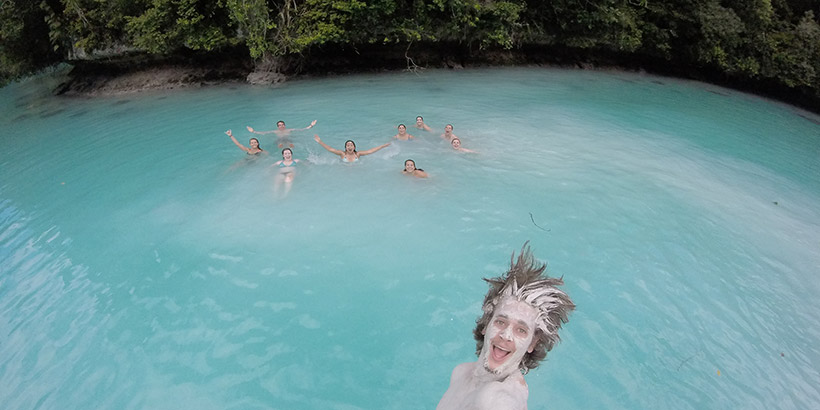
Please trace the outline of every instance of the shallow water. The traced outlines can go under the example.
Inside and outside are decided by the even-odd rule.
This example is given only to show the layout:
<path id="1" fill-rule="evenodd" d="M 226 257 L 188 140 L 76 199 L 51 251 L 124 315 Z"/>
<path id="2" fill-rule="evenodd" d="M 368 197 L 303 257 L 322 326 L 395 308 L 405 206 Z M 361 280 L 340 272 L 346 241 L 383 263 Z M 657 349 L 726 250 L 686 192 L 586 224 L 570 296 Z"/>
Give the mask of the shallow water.
<path id="1" fill-rule="evenodd" d="M 7 409 L 358 409 L 433 409 L 447 386 L 453 366 L 475 358 L 471 333 L 486 287 L 481 278 L 502 274 L 512 253 L 528 240 L 553 275 L 564 276 L 567 290 L 578 306 L 546 362 L 528 375 L 530 409 L 761 408 L 802 409 L 820 407 L 820 307 L 817 274 L 820 261 L 820 129 L 817 116 L 731 90 L 692 82 L 633 74 L 521 68 L 366 75 L 292 82 L 274 89 L 233 86 L 89 99 L 50 98 L 45 76 L 0 89 L 0 402 Z M 315 129 L 294 133 L 295 157 L 303 159 L 291 192 L 284 200 L 272 194 L 278 154 L 272 135 L 258 137 L 271 156 L 250 160 L 222 133 L 229 128 L 247 144 L 246 124 L 268 131 L 280 118 L 297 129 L 318 118 Z M 339 150 L 351 138 L 361 151 L 388 141 L 399 123 L 410 124 L 422 114 L 434 133 L 408 129 L 418 140 L 398 143 L 348 166 L 313 142 L 313 131 Z M 447 122 L 475 154 L 456 154 L 438 137 Z M 398 173 L 407 157 L 431 174 L 429 180 L 408 179 Z"/>

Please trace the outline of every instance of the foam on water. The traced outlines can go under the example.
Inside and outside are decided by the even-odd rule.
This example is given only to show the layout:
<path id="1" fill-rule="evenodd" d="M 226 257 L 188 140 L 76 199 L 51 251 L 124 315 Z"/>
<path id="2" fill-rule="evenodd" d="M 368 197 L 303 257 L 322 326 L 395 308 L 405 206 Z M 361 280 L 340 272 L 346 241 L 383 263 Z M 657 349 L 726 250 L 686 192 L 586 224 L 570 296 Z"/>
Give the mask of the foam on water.
<path id="1" fill-rule="evenodd" d="M 817 270 L 820 265 L 820 128 L 816 116 L 729 90 L 701 84 L 632 74 L 533 69 L 489 69 L 357 76 L 293 82 L 274 89 L 235 86 L 83 100 L 52 98 L 40 77 L 0 89 L 0 167 L 0 401 L 8 409 L 94 408 L 99 409 L 434 408 L 447 386 L 453 366 L 475 358 L 471 331 L 487 286 L 479 279 L 503 273 L 512 253 L 528 239 L 554 275 L 563 275 L 577 308 L 548 361 L 528 375 L 531 408 L 810 408 L 820 406 L 820 336 Z M 297 129 L 319 119 L 315 129 L 294 132 L 294 157 L 303 160 L 287 199 L 272 195 L 278 152 L 272 135 L 257 136 L 269 157 L 247 158 L 223 133 L 229 127 L 243 144 L 251 136 L 243 127 L 268 130 L 280 119 Z M 398 143 L 346 165 L 311 140 L 314 132 L 337 150 L 352 138 L 360 151 L 388 142 L 398 123 L 411 124 L 421 114 L 434 132 L 407 129 L 418 140 Z M 472 154 L 456 154 L 439 137 L 448 122 Z M 428 180 L 410 179 L 398 173 L 408 157 L 432 175 Z"/>

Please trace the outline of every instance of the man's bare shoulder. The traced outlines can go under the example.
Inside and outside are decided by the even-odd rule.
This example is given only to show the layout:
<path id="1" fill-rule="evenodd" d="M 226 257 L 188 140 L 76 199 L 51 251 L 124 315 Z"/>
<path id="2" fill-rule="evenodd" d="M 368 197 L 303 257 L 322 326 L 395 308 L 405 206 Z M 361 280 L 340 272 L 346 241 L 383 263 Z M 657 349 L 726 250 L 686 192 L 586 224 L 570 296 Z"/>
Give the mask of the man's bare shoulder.
<path id="1" fill-rule="evenodd" d="M 454 368 L 452 373 L 451 378 L 456 379 L 462 380 L 466 378 L 473 370 L 477 362 L 466 362 L 458 365 Z"/>

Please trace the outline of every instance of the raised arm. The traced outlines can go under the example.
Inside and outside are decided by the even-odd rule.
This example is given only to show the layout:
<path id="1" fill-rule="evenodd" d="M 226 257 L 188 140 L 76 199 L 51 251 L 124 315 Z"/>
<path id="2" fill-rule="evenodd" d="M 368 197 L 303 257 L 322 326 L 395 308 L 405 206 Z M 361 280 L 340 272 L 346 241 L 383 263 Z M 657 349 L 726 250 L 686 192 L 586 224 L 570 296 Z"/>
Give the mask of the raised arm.
<path id="1" fill-rule="evenodd" d="M 313 120 L 307 127 L 300 129 L 301 130 L 312 129 L 310 128 L 314 127 L 317 122 L 317 120 Z"/>
<path id="2" fill-rule="evenodd" d="M 251 152 L 250 151 L 250 148 L 246 147 L 239 142 L 232 134 L 232 130 L 228 130 L 224 133 L 226 134 L 230 137 L 234 144 L 247 153 Z"/>
<path id="3" fill-rule="evenodd" d="M 323 147 L 328 151 L 333 153 L 337 155 L 344 155 L 344 152 L 341 151 L 333 148 L 329 146 L 321 140 L 319 136 L 318 135 L 314 135 L 314 140 L 316 141 Z M 360 155 L 362 155 L 361 152 Z"/>
<path id="4" fill-rule="evenodd" d="M 255 131 L 252 127 L 248 126 L 246 126 L 247 130 L 252 133 L 259 134 L 261 135 L 274 133 L 277 130 L 263 131 Z"/>
<path id="5" fill-rule="evenodd" d="M 392 144 L 388 142 L 384 144 L 368 150 L 359 152 L 358 155 L 361 156 L 368 155 L 378 151 Z"/>

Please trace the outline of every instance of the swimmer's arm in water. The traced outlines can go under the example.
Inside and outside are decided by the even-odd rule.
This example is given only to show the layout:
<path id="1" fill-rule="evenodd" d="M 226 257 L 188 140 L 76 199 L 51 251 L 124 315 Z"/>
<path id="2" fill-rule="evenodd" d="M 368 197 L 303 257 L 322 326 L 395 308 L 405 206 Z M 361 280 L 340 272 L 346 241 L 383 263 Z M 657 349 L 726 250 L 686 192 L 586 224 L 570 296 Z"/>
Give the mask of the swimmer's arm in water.
<path id="1" fill-rule="evenodd" d="M 314 135 L 314 140 L 316 141 L 323 147 L 328 151 L 333 153 L 337 155 L 344 155 L 344 152 L 333 148 L 329 146 L 321 140 L 319 136 L 318 135 Z M 362 155 L 361 153 L 358 155 Z"/>
<path id="2" fill-rule="evenodd" d="M 473 153 L 478 154 L 478 152 L 476 151 L 465 148 L 460 148 L 460 151 L 468 153 Z"/>
<path id="3" fill-rule="evenodd" d="M 246 126 L 246 127 L 249 132 L 262 135 L 267 134 L 275 133 L 278 130 L 262 131 L 255 131 L 252 127 L 248 126 Z"/>
<path id="4" fill-rule="evenodd" d="M 372 148 L 368 150 L 359 152 L 358 155 L 361 156 L 368 155 L 378 151 L 392 144 L 389 142 L 374 148 Z"/>
<path id="5" fill-rule="evenodd" d="M 230 137 L 234 144 L 247 153 L 248 153 L 250 152 L 250 148 L 245 147 L 245 146 L 238 142 L 238 141 L 232 134 L 232 130 L 228 130 L 224 133 Z"/>
<path id="6" fill-rule="evenodd" d="M 423 122 L 422 127 L 416 127 L 422 129 L 428 132 L 432 131 L 432 130 L 425 122 L 424 124 Z"/>

